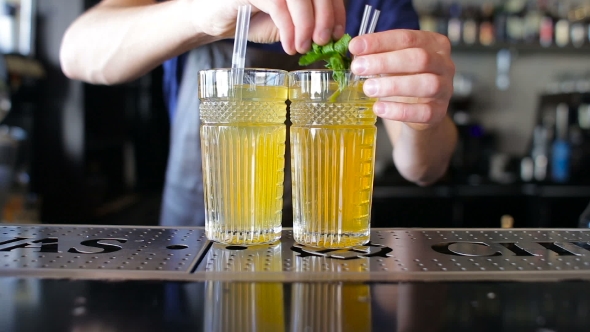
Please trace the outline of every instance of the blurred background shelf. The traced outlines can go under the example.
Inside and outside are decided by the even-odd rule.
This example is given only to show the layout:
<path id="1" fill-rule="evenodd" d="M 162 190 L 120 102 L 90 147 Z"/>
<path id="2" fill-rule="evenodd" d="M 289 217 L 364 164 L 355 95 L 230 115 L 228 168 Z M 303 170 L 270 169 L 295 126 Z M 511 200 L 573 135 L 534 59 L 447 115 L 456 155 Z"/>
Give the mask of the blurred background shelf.
<path id="1" fill-rule="evenodd" d="M 545 47 L 535 44 L 501 43 L 487 46 L 481 45 L 469 45 L 463 44 L 453 45 L 452 50 L 453 53 L 495 53 L 503 49 L 508 49 L 514 51 L 518 54 L 527 55 L 541 55 L 545 54 L 564 55 L 586 55 L 590 50 L 590 46 L 586 46 L 577 48 L 572 46 L 564 47 L 554 46 Z"/>

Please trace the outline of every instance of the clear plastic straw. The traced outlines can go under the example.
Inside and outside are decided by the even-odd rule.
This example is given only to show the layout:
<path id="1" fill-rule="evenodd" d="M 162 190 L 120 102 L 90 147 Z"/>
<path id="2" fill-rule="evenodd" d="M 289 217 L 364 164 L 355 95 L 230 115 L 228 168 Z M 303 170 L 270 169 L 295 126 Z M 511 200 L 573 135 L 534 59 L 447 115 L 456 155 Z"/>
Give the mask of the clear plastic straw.
<path id="1" fill-rule="evenodd" d="M 365 5 L 365 7 L 358 35 L 362 35 L 370 33 L 373 33 L 376 27 L 380 14 L 380 10 L 375 10 L 371 18 L 372 6 L 370 5 Z M 352 78 L 355 83 L 359 78 L 357 75 L 353 75 Z M 370 22 L 368 21 L 370 17 Z"/>
<path id="2" fill-rule="evenodd" d="M 239 7 L 237 20 L 232 60 L 232 69 L 234 81 L 234 84 L 242 84 L 243 76 L 243 72 L 245 65 L 245 58 L 248 32 L 249 28 L 251 11 L 251 5 L 243 5 Z"/>
<path id="3" fill-rule="evenodd" d="M 360 26 L 358 36 L 363 35 L 365 34 L 367 30 L 367 26 L 369 21 L 370 13 L 372 9 L 372 6 L 370 5 L 365 5 L 364 11 Z"/>
<path id="4" fill-rule="evenodd" d="M 372 6 L 370 5 L 365 5 L 365 7 L 358 35 L 363 35 L 369 33 L 373 33 L 376 27 L 378 19 L 380 14 L 380 10 L 374 10 L 372 17 L 371 18 Z M 370 17 L 370 22 L 369 20 Z"/>
<path id="5" fill-rule="evenodd" d="M 371 19 L 367 33 L 373 33 L 375 30 L 380 13 L 380 10 L 375 10 Z"/>

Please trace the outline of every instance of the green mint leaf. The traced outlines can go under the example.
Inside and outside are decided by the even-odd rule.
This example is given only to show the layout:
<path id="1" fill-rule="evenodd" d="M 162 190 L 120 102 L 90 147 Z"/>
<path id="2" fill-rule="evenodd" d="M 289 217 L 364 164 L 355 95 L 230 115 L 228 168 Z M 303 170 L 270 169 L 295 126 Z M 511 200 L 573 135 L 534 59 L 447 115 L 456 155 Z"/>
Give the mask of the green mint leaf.
<path id="1" fill-rule="evenodd" d="M 348 52 L 348 45 L 352 37 L 346 33 L 342 38 L 335 42 L 331 41 L 327 44 L 322 46 L 312 42 L 312 50 L 301 56 L 298 63 L 302 66 L 306 66 L 319 61 L 325 61 L 330 65 L 332 57 L 339 57 L 344 65 L 344 69 L 349 69 L 351 61 L 347 54 Z M 326 66 L 330 69 L 332 67 Z"/>
<path id="2" fill-rule="evenodd" d="M 336 82 L 338 83 L 339 87 L 339 91 L 341 91 L 345 88 L 344 87 L 348 85 L 348 81 L 345 72 L 337 70 L 336 69 L 333 73 L 333 77 Z"/>
<path id="3" fill-rule="evenodd" d="M 352 38 L 349 34 L 346 34 L 334 44 L 334 50 L 344 57 L 345 56 L 347 55 L 348 51 L 348 45 Z"/>
<path id="4" fill-rule="evenodd" d="M 299 65 L 306 66 L 319 61 L 326 61 L 325 67 L 333 70 L 333 77 L 340 87 L 329 99 L 330 101 L 334 102 L 340 93 L 348 83 L 347 77 L 343 71 L 350 69 L 351 60 L 348 56 L 348 45 L 352 38 L 349 34 L 345 34 L 342 38 L 335 42 L 331 41 L 325 45 L 321 46 L 315 43 L 312 43 L 312 50 L 300 57 L 299 61 Z"/>
<path id="5" fill-rule="evenodd" d="M 327 68 L 333 69 L 334 70 L 345 70 L 345 63 L 343 59 L 340 55 L 340 54 L 337 53 L 335 54 L 329 58 Z"/>
<path id="6" fill-rule="evenodd" d="M 307 54 L 301 56 L 299 60 L 299 65 L 304 66 L 306 66 L 319 61 L 326 61 L 333 55 L 329 54 L 323 54 L 313 53 L 309 52 L 311 53 L 305 53 Z"/>
<path id="7" fill-rule="evenodd" d="M 322 46 L 319 45 L 315 43 L 312 43 L 312 51 L 310 52 L 321 54 L 322 52 Z"/>
<path id="8" fill-rule="evenodd" d="M 321 48 L 321 52 L 324 54 L 332 54 L 336 52 L 334 48 L 334 43 L 332 40 L 327 43 L 327 44 L 322 46 Z"/>
<path id="9" fill-rule="evenodd" d="M 316 62 L 320 60 L 321 54 L 320 54 L 309 52 L 300 57 L 299 62 L 298 60 L 299 65 L 304 66 L 306 66 Z"/>

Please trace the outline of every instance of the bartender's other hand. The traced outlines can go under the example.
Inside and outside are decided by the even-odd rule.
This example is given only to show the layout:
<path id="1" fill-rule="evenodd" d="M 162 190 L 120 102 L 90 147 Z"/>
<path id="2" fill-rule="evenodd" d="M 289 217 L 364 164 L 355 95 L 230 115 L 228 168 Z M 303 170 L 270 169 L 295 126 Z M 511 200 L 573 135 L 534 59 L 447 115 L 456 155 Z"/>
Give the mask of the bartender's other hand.
<path id="1" fill-rule="evenodd" d="M 188 12 L 189 18 L 194 24 L 197 31 L 202 31 L 214 37 L 233 38 L 235 34 L 235 27 L 238 9 L 242 5 L 250 3 L 252 7 L 252 13 L 248 38 L 251 41 L 261 43 L 272 43 L 280 40 L 287 54 L 304 53 L 310 49 L 312 40 L 321 45 L 325 44 L 332 38 L 339 39 L 345 32 L 345 9 L 343 0 L 209 0 L 205 1 L 189 0 L 183 0 L 192 8 Z"/>
<path id="2" fill-rule="evenodd" d="M 371 97 L 377 97 L 378 101 L 374 105 L 374 112 L 381 118 L 403 122 L 417 131 L 438 125 L 446 115 L 450 99 L 453 93 L 453 79 L 455 72 L 455 66 L 451 58 L 451 48 L 448 38 L 440 34 L 432 32 L 400 29 L 359 36 L 353 39 L 349 45 L 349 50 L 355 57 L 351 65 L 353 73 L 359 75 L 376 75 L 381 77 L 368 79 L 364 85 L 364 93 Z"/>

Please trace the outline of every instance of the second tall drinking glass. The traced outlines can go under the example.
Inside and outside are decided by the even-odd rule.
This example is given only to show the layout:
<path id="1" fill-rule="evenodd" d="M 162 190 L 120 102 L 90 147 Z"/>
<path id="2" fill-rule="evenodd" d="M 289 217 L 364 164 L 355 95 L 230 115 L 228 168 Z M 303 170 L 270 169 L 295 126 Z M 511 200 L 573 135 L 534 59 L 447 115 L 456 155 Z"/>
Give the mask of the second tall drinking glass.
<path id="1" fill-rule="evenodd" d="M 328 248 L 348 248 L 364 244 L 369 241 L 376 133 L 376 117 L 372 110 L 373 100 L 365 96 L 362 89 L 363 79 L 354 77 L 349 71 L 334 72 L 330 70 L 303 70 L 289 73 L 289 85 L 290 113 L 292 125 L 290 130 L 292 179 L 293 184 L 294 238 L 298 243 L 315 247 Z"/>
<path id="2" fill-rule="evenodd" d="M 211 240 L 227 244 L 257 244 L 274 242 L 281 237 L 281 218 L 283 198 L 284 161 L 286 130 L 287 71 L 264 69 L 213 69 L 200 72 L 199 83 L 202 159 L 206 219 L 205 220 L 206 235 Z"/>

